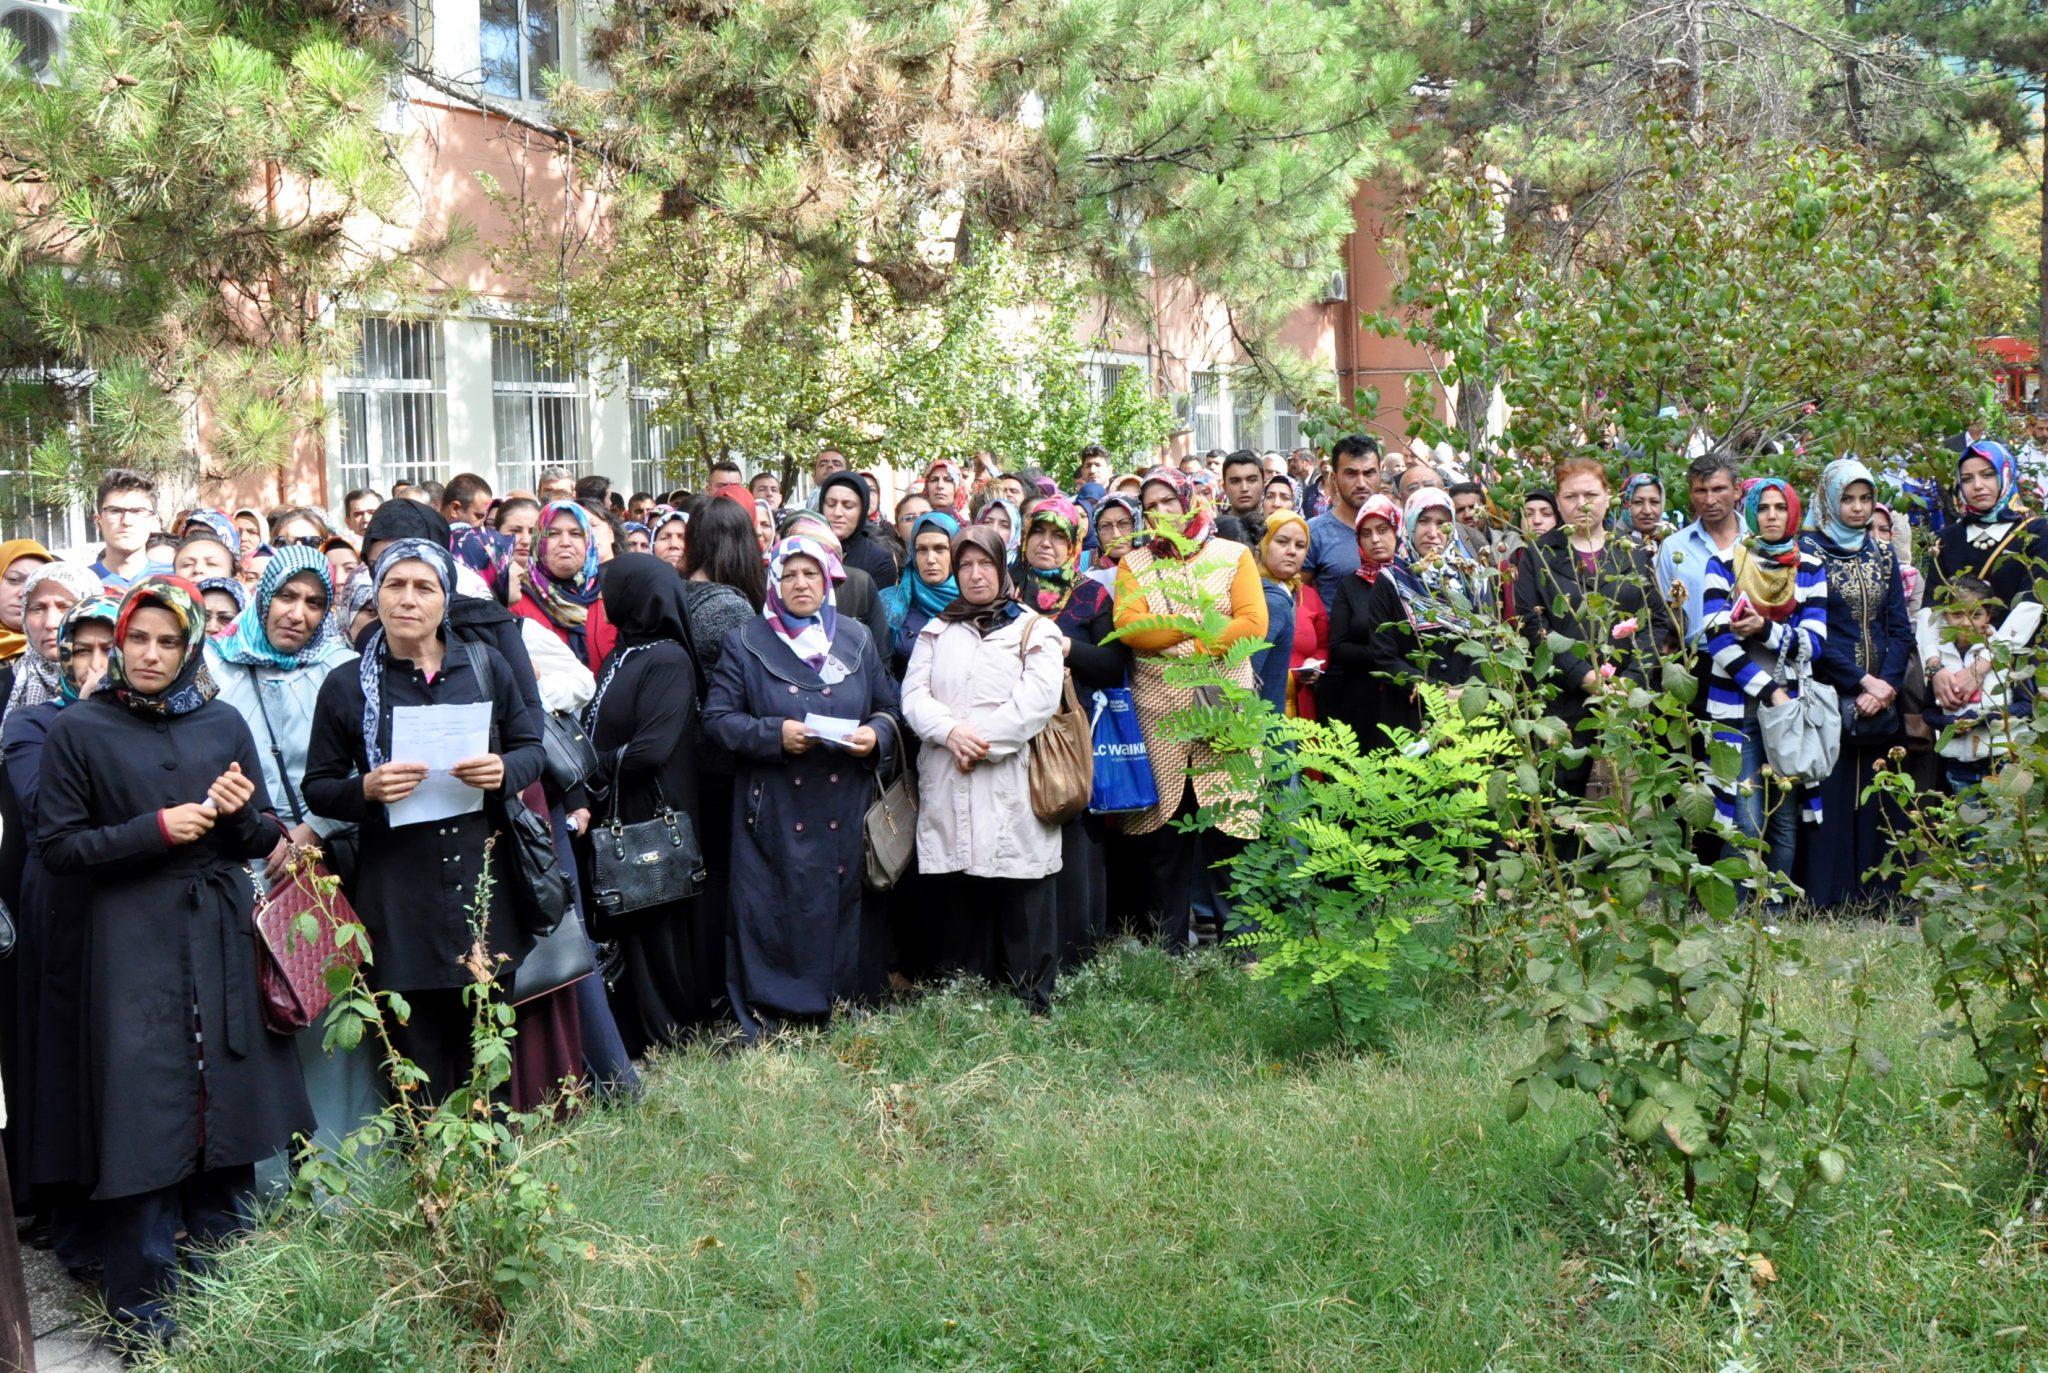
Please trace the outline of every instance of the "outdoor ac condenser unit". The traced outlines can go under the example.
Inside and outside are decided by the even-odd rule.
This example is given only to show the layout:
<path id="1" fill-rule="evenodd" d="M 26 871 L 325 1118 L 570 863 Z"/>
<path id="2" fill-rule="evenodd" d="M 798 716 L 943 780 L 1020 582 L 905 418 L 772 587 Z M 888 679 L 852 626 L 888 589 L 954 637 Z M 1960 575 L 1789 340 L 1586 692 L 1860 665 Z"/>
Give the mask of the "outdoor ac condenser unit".
<path id="1" fill-rule="evenodd" d="M 1348 299 L 1348 274 L 1342 269 L 1331 273 L 1326 282 L 1321 299 L 1326 302 L 1341 302 Z"/>
<path id="2" fill-rule="evenodd" d="M 14 43 L 14 61 L 23 73 L 45 82 L 53 80 L 53 69 L 62 52 L 73 10 L 70 6 L 42 0 L 0 0 L 0 28 Z"/>

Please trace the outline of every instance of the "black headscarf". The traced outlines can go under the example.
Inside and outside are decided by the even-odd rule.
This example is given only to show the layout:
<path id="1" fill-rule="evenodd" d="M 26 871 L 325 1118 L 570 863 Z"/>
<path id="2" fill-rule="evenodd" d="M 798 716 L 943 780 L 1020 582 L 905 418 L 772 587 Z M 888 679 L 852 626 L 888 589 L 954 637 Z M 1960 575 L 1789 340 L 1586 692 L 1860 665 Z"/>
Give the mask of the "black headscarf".
<path id="1" fill-rule="evenodd" d="M 895 558 L 871 531 L 869 522 L 872 514 L 872 497 L 865 479 L 855 472 L 840 472 L 830 477 L 819 487 L 819 506 L 822 514 L 823 494 L 836 486 L 845 486 L 854 492 L 860 504 L 860 515 L 850 536 L 840 540 L 842 560 L 846 566 L 858 568 L 874 578 L 878 587 L 894 585 L 900 572 Z"/>
<path id="2" fill-rule="evenodd" d="M 960 530 L 953 540 L 953 564 L 957 581 L 960 556 L 964 549 L 971 546 L 986 554 L 995 563 L 999 578 L 997 592 L 993 601 L 985 605 L 970 604 L 963 595 L 940 612 L 939 617 L 943 621 L 969 624 L 983 638 L 1016 618 L 1022 609 L 1015 599 L 1015 589 L 1003 539 L 993 527 L 985 525 L 970 525 Z"/>
<path id="3" fill-rule="evenodd" d="M 451 548 L 451 527 L 445 518 L 432 507 L 408 498 L 386 500 L 373 514 L 363 537 L 364 549 L 381 542 L 417 537 L 445 549 Z M 513 621 L 511 613 L 495 599 L 454 593 L 449 600 L 448 625 L 459 639 L 488 641 L 495 636 L 495 627 Z"/>
<path id="4" fill-rule="evenodd" d="M 600 668 L 597 689 L 582 716 L 586 730 L 595 732 L 599 708 L 622 663 L 634 652 L 665 642 L 677 644 L 689 656 L 701 696 L 705 678 L 691 637 L 682 579 L 675 567 L 652 554 L 621 553 L 606 565 L 601 592 L 607 619 L 617 632 L 616 644 Z"/>

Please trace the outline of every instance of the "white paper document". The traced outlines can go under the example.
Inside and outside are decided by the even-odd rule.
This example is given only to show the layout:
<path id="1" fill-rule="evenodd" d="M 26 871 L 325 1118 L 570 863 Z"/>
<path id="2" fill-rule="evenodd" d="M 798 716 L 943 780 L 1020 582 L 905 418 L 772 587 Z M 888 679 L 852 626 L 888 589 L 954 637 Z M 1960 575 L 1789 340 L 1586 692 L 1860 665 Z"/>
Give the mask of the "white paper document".
<path id="1" fill-rule="evenodd" d="M 456 763 L 488 753 L 492 705 L 488 702 L 393 708 L 390 761 L 426 765 L 431 771 L 409 796 L 388 806 L 388 822 L 393 828 L 432 822 L 481 810 L 484 793 L 454 778 L 449 771 Z"/>
<path id="2" fill-rule="evenodd" d="M 826 716 L 807 712 L 803 722 L 806 733 L 830 744 L 845 746 L 853 732 L 861 727 L 862 721 L 855 719 Z"/>

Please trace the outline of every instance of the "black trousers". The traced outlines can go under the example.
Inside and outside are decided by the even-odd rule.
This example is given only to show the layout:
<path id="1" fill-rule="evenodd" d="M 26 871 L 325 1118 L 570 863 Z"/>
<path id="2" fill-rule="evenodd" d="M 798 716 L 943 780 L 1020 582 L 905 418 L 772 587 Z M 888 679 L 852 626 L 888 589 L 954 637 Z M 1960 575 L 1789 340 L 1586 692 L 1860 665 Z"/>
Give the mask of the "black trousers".
<path id="1" fill-rule="evenodd" d="M 198 1171 L 176 1184 L 154 1191 L 98 1202 L 103 1238 L 103 1288 L 108 1311 L 131 1335 L 165 1340 L 176 1332 L 166 1306 L 180 1273 L 179 1234 L 183 1231 L 187 1248 L 203 1248 L 221 1243 L 249 1226 L 254 1188 L 254 1165 Z"/>
<path id="2" fill-rule="evenodd" d="M 1192 779 L 1184 781 L 1182 797 L 1171 818 L 1159 830 L 1137 838 L 1148 882 L 1144 897 L 1161 941 L 1170 952 L 1183 953 L 1190 947 L 1193 903 L 1202 872 L 1204 834 L 1179 828 L 1177 822 L 1198 810 Z"/>
<path id="3" fill-rule="evenodd" d="M 468 1079 L 473 1063 L 471 1010 L 463 1000 L 461 988 L 403 991 L 410 1010 L 408 1021 L 402 1025 L 393 1020 L 388 1027 L 395 1050 L 425 1072 L 428 1080 L 421 1092 L 424 1102 L 437 1103 Z"/>
<path id="4" fill-rule="evenodd" d="M 971 969 L 978 965 L 992 981 L 1005 982 L 1036 1014 L 1048 1011 L 1057 973 L 1058 935 L 1055 876 L 1027 879 L 982 878 L 962 875 L 954 881 L 955 908 L 963 933 L 981 947 L 963 950 L 963 963 Z"/>

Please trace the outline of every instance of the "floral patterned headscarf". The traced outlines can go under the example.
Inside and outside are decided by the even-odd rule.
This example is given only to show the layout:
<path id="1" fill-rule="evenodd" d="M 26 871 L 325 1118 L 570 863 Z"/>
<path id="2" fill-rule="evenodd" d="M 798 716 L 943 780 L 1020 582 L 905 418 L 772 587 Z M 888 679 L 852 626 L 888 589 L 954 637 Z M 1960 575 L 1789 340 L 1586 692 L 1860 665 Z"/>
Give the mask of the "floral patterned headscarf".
<path id="1" fill-rule="evenodd" d="M 133 584 L 120 603 L 107 671 L 94 695 L 104 695 L 137 714 L 162 718 L 180 717 L 198 709 L 216 694 L 216 686 L 204 668 L 205 616 L 199 589 L 184 578 L 159 574 L 145 577 Z M 180 664 L 170 683 L 157 693 L 144 693 L 129 683 L 123 645 L 135 612 L 148 606 L 168 610 L 183 631 L 184 642 Z"/>
<path id="2" fill-rule="evenodd" d="M 1141 505 L 1144 487 L 1157 483 L 1165 485 L 1174 493 L 1187 513 L 1179 518 L 1178 528 L 1173 525 L 1174 517 L 1148 513 L 1144 518 L 1155 532 L 1177 534 L 1178 540 L 1168 537 L 1154 538 L 1148 546 L 1156 557 L 1168 560 L 1191 560 L 1199 555 L 1214 535 L 1214 514 L 1206 499 L 1198 501 L 1195 494 L 1195 485 L 1188 475 L 1171 465 L 1160 465 L 1146 475 L 1140 489 Z"/>
<path id="3" fill-rule="evenodd" d="M 1376 581 L 1381 572 L 1396 561 L 1398 553 L 1384 562 L 1374 563 L 1369 556 L 1364 535 L 1364 525 L 1369 520 L 1378 520 L 1387 524 L 1394 533 L 1397 551 L 1400 546 L 1403 534 L 1404 520 L 1402 508 L 1388 495 L 1375 493 L 1362 503 L 1354 520 L 1360 563 L 1357 575 L 1370 585 Z"/>
<path id="4" fill-rule="evenodd" d="M 121 603 L 118 598 L 101 593 L 80 601 L 68 611 L 58 631 L 59 698 L 65 706 L 79 700 L 79 691 L 71 671 L 76 650 L 75 631 L 79 626 L 89 623 L 103 623 L 113 628 L 118 621 Z"/>
<path id="5" fill-rule="evenodd" d="M 1048 569 L 1029 567 L 1027 555 L 1022 565 L 1030 578 L 1036 610 L 1054 616 L 1065 608 L 1076 588 L 1087 518 L 1078 505 L 1062 494 L 1044 497 L 1033 509 L 1026 532 L 1041 525 L 1049 526 L 1069 540 L 1068 556 L 1059 567 Z"/>

